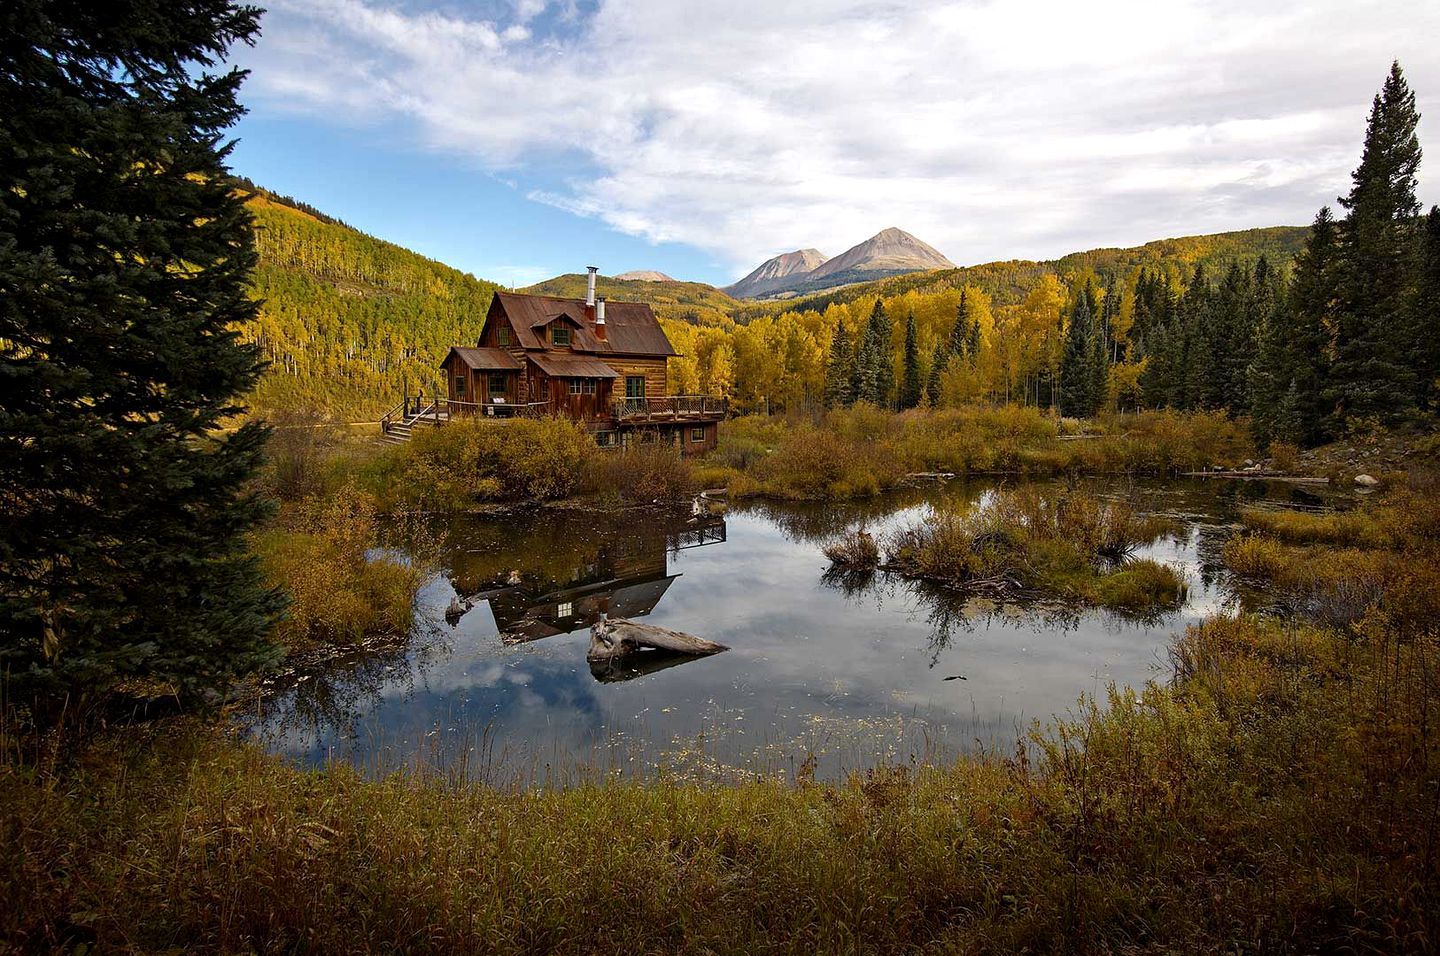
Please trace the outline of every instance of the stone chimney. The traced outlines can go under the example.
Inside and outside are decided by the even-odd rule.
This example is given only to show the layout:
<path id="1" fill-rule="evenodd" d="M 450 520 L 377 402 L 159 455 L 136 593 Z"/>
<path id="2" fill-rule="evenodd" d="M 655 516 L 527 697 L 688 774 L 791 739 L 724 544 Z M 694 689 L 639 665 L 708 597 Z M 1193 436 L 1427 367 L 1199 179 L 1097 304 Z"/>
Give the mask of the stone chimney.
<path id="1" fill-rule="evenodd" d="M 597 338 L 601 341 L 607 341 L 607 331 L 605 313 L 605 298 L 602 296 L 597 298 L 595 309 L 595 333 Z"/>

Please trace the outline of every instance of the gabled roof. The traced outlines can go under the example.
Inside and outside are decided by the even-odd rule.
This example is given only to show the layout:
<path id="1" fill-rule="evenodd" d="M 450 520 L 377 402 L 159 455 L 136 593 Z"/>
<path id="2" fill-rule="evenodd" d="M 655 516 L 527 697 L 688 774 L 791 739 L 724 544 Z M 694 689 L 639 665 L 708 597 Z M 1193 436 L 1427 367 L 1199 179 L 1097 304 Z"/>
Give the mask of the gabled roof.
<path id="1" fill-rule="evenodd" d="M 536 363 L 550 377 L 569 377 L 619 379 L 619 375 L 616 371 L 599 358 L 557 350 L 548 352 L 536 352 L 528 354 L 528 358 Z"/>
<path id="2" fill-rule="evenodd" d="M 649 305 L 642 303 L 609 301 L 606 305 L 606 341 L 596 339 L 584 300 L 525 295 L 496 291 L 495 301 L 510 319 L 520 345 L 528 349 L 546 349 L 550 347 L 537 327 L 542 328 L 561 315 L 568 316 L 577 329 L 572 346 L 574 350 L 584 352 L 657 356 L 677 355 L 666 337 Z"/>
<path id="3" fill-rule="evenodd" d="M 458 355 L 469 368 L 476 370 L 518 370 L 523 367 L 522 363 L 504 349 L 485 347 L 463 347 L 457 346 L 451 348 L 444 361 L 440 363 L 442 367 L 447 364 L 451 354 Z"/>

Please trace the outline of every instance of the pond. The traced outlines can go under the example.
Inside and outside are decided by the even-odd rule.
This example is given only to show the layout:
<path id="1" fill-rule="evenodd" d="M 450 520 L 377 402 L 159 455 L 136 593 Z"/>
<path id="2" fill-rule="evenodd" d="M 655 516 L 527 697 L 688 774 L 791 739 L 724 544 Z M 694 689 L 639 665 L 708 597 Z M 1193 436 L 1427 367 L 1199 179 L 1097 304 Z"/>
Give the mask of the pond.
<path id="1" fill-rule="evenodd" d="M 1315 490 L 1262 481 L 1151 482 L 1087 481 L 1097 494 L 1126 497 L 1141 511 L 1174 516 L 1177 532 L 1136 553 L 1181 568 L 1189 583 L 1189 599 L 1180 610 L 1146 621 L 1104 612 L 1000 605 L 879 573 L 859 578 L 831 575 L 820 547 L 843 530 L 862 523 L 877 533 L 920 518 L 932 506 L 975 501 L 996 483 L 958 482 L 850 503 L 738 503 L 721 517 L 638 512 L 608 515 L 545 510 L 503 518 L 453 517 L 427 529 L 445 570 L 428 581 L 417 602 L 414 630 L 405 644 L 273 681 L 245 724 L 268 748 L 304 764 L 347 761 L 372 774 L 416 764 L 496 782 L 557 783 L 597 773 L 663 772 L 700 779 L 794 772 L 807 764 L 822 778 L 880 763 L 938 760 L 979 747 L 1009 750 L 1032 723 L 1070 712 L 1082 694 L 1103 696 L 1110 682 L 1135 686 L 1169 677 L 1167 651 L 1172 635 L 1231 601 L 1219 554 L 1245 505 L 1315 506 Z M 643 620 L 727 644 L 730 651 L 702 658 L 652 656 L 628 668 L 587 665 L 588 625 L 602 613 Z"/>

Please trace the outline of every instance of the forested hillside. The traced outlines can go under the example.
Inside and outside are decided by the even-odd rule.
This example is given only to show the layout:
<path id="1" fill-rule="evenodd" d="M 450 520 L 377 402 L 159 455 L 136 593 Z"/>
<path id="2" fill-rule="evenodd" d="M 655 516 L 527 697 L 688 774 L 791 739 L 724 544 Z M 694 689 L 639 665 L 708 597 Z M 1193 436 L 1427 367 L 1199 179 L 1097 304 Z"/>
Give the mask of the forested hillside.
<path id="1" fill-rule="evenodd" d="M 890 397 L 897 404 L 906 361 L 906 322 L 915 316 L 913 373 L 929 382 L 929 398 L 937 404 L 1021 399 L 1050 405 L 1060 366 L 1065 319 L 1086 282 L 1109 298 L 1110 350 L 1121 367 L 1106 387 L 1108 401 L 1131 404 L 1165 396 L 1163 388 L 1141 395 L 1139 352 L 1125 350 L 1139 294 L 1141 332 L 1156 296 L 1179 297 L 1193 282 L 1197 265 L 1220 277 L 1236 262 L 1248 270 L 1263 256 L 1272 272 L 1283 274 L 1309 230 L 1277 227 L 1216 235 L 1162 240 L 1136 248 L 1091 250 L 1048 262 L 1009 261 L 893 277 L 785 302 L 743 303 L 704 283 L 598 279 L 600 295 L 652 304 L 681 357 L 671 362 L 671 391 L 726 394 L 742 409 L 811 409 L 825 404 L 827 369 L 834 363 L 835 331 L 845 329 L 852 362 L 877 300 L 889 317 Z M 251 401 L 261 415 L 297 406 L 351 419 L 371 418 L 423 384 L 428 393 L 438 387 L 437 364 L 451 345 L 473 341 L 497 286 L 353 229 L 300 202 L 253 187 L 260 264 L 253 285 L 264 304 L 257 322 L 242 331 L 272 363 Z M 962 291 L 975 333 L 967 363 L 936 370 L 940 355 L 959 345 L 955 330 Z M 525 292 L 580 298 L 585 293 L 585 275 L 569 273 L 529 287 Z"/>
<path id="2" fill-rule="evenodd" d="M 257 189 L 248 203 L 256 218 L 256 240 L 261 260 L 252 280 L 255 294 L 264 301 L 257 321 L 241 330 L 245 340 L 257 342 L 271 365 L 250 400 L 256 412 L 270 415 L 290 406 L 321 410 L 342 418 L 372 418 L 421 385 L 432 393 L 439 378 L 436 367 L 450 345 L 471 342 L 477 335 L 496 286 L 392 244 L 370 237 L 299 203 Z"/>
<path id="3" fill-rule="evenodd" d="M 712 286 L 700 282 L 628 280 L 599 276 L 597 280 L 597 294 L 618 301 L 635 301 L 649 303 L 659 317 L 701 325 L 724 325 L 729 323 L 744 304 Z M 588 282 L 585 275 L 572 273 L 555 277 L 520 290 L 529 294 L 574 298 L 584 298 Z"/>

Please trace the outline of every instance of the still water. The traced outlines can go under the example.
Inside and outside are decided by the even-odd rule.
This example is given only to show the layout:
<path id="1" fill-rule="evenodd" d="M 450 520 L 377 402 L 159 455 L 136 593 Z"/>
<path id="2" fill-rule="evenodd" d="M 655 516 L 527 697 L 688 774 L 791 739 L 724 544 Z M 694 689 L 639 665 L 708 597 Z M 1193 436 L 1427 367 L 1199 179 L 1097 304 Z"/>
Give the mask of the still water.
<path id="1" fill-rule="evenodd" d="M 1178 532 L 1137 553 L 1177 566 L 1190 582 L 1189 600 L 1181 610 L 1148 621 L 1101 612 L 1003 606 L 884 575 L 848 579 L 830 574 L 820 547 L 843 530 L 863 523 L 875 533 L 921 519 L 930 507 L 962 505 L 983 495 L 994 483 L 966 482 L 845 504 L 740 504 L 724 515 L 698 518 L 638 512 L 615 516 L 545 511 L 500 519 L 454 518 L 428 530 L 445 566 L 420 594 L 410 641 L 328 668 L 275 681 L 246 724 L 270 749 L 306 764 L 345 760 L 373 773 L 415 763 L 501 782 L 573 779 L 577 773 L 658 771 L 706 779 L 793 771 L 808 759 L 822 778 L 883 762 L 941 759 L 976 746 L 1009 750 L 1031 724 L 1071 712 L 1081 694 L 1103 695 L 1109 682 L 1137 686 L 1167 679 L 1170 636 L 1231 601 L 1218 555 L 1244 505 L 1307 506 L 1319 503 L 1310 490 L 1259 482 L 1157 483 L 1107 481 L 1089 485 L 1100 494 L 1128 498 L 1139 510 L 1175 516 Z M 587 665 L 588 625 L 601 613 L 643 620 L 725 643 L 731 650 L 706 658 L 650 657 L 629 668 Z"/>

